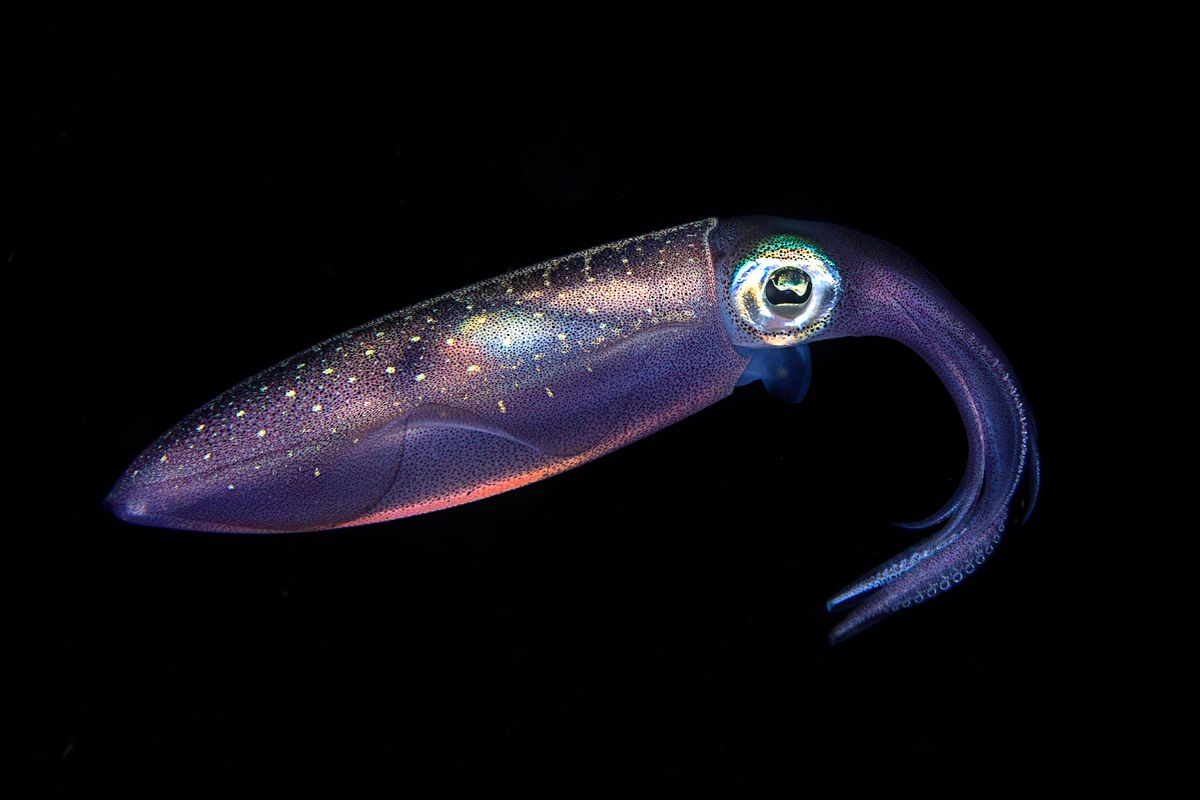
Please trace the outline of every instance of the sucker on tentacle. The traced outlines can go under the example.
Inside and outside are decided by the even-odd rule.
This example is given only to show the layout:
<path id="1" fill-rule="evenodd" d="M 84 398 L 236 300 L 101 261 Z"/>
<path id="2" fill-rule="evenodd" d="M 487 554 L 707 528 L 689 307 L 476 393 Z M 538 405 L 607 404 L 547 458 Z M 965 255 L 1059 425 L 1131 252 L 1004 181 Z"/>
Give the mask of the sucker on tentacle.
<path id="1" fill-rule="evenodd" d="M 1035 427 L 1009 363 L 977 321 L 917 262 L 892 245 L 839 226 L 766 217 L 698 221 L 583 251 L 483 281 L 370 322 L 253 376 L 182 420 L 137 458 L 107 497 L 114 514 L 133 523 L 194 530 L 255 533 L 329 529 L 401 518 L 487 497 L 571 469 L 672 424 L 728 395 L 735 387 L 760 380 L 774 398 L 801 401 L 812 378 L 808 344 L 845 336 L 883 336 L 902 342 L 930 364 L 955 401 L 968 436 L 968 457 L 962 480 L 942 510 L 901 528 L 936 530 L 830 598 L 830 611 L 853 607 L 830 634 L 835 642 L 900 609 L 922 603 L 964 580 L 990 555 L 1008 523 L 1013 499 L 1023 481 L 1028 489 L 1024 518 L 1035 505 L 1040 478 Z"/>

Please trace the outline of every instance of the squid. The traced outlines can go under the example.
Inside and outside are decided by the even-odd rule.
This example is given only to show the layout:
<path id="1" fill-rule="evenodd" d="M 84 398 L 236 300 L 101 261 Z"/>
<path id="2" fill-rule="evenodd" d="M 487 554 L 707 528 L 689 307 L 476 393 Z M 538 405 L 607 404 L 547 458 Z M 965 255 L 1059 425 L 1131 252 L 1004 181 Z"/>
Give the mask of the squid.
<path id="1" fill-rule="evenodd" d="M 571 469 L 662 429 L 726 397 L 737 387 L 760 380 L 771 395 L 792 404 L 804 398 L 811 379 L 810 343 L 841 337 L 888 337 L 915 351 L 936 373 L 957 405 L 969 444 L 964 476 L 946 504 L 928 518 L 902 526 L 931 533 L 829 598 L 829 611 L 849 610 L 829 636 L 838 642 L 898 610 L 918 605 L 958 585 L 992 554 L 1011 518 L 1027 519 L 1036 501 L 1040 474 L 1034 422 L 1009 362 L 987 332 L 918 261 L 889 243 L 835 224 L 767 217 L 704 220 L 608 244 L 504 274 L 389 314 L 319 344 L 255 375 L 190 414 L 135 458 L 106 499 L 111 512 L 128 523 L 200 531 L 250 533 L 326 530 L 393 520 L 480 500 Z"/>

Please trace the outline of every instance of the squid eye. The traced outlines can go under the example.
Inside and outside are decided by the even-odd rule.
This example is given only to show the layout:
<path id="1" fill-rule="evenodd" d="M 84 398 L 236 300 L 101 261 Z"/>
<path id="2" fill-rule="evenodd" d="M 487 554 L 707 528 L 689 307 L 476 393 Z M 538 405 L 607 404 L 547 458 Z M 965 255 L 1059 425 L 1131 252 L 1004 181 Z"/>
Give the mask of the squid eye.
<path id="1" fill-rule="evenodd" d="M 754 346 L 789 346 L 804 341 L 825 327 L 838 304 L 841 293 L 841 276 L 837 265 L 818 245 L 801 237 L 782 234 L 747 243 L 742 251 L 729 258 L 732 263 L 727 283 L 726 308 L 732 322 L 742 333 L 753 337 Z"/>
<path id="2" fill-rule="evenodd" d="M 774 307 L 778 313 L 794 317 L 803 311 L 803 306 L 812 296 L 813 282 L 808 273 L 795 267 L 783 267 L 771 273 L 764 287 L 764 297 L 768 304 Z"/>

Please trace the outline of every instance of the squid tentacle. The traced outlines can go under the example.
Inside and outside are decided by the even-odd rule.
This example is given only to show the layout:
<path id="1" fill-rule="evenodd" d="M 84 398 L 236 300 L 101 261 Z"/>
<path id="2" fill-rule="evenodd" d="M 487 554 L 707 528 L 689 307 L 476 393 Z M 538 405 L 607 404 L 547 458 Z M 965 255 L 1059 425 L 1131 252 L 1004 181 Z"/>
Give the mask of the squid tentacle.
<path id="1" fill-rule="evenodd" d="M 993 344 L 980 338 L 971 328 L 978 326 L 968 317 L 960 318 L 949 305 L 945 314 L 919 318 L 895 303 L 891 304 L 907 322 L 907 333 L 891 334 L 920 354 L 935 370 L 954 397 L 968 433 L 968 467 L 954 498 L 935 516 L 943 527 L 843 589 L 826 603 L 831 612 L 858 602 L 858 606 L 832 630 L 831 641 L 840 641 L 897 610 L 920 603 L 954 587 L 990 556 L 1006 527 L 1010 504 L 1026 473 L 1026 464 L 1032 461 L 1029 478 L 1031 495 L 1025 513 L 1026 519 L 1036 498 L 1037 460 L 1032 423 L 1013 375 Z"/>

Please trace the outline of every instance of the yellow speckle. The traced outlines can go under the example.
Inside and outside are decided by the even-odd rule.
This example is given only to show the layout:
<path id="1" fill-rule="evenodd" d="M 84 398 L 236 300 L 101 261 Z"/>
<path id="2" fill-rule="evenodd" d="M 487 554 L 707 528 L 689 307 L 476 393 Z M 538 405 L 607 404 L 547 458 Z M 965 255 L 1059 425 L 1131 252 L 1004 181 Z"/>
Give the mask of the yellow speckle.
<path id="1" fill-rule="evenodd" d="M 385 370 L 387 374 L 394 374 L 396 371 L 394 366 L 388 366 Z"/>
<path id="2" fill-rule="evenodd" d="M 163 455 L 160 459 L 161 464 L 162 463 L 168 463 L 168 457 L 167 455 Z"/>
<path id="3" fill-rule="evenodd" d="M 286 397 L 293 399 L 296 397 L 296 391 L 294 390 L 288 390 L 285 394 Z"/>
<path id="4" fill-rule="evenodd" d="M 590 307 L 590 306 L 585 310 L 589 314 L 593 314 L 597 313 L 597 309 L 594 307 Z"/>
<path id="5" fill-rule="evenodd" d="M 503 414 L 507 412 L 506 404 L 505 404 L 504 400 L 499 400 L 498 405 L 501 413 Z"/>
<path id="6" fill-rule="evenodd" d="M 197 426 L 195 430 L 199 432 L 204 430 L 206 426 L 205 424 L 199 424 L 201 425 Z"/>
<path id="7" fill-rule="evenodd" d="M 322 405 L 318 403 L 312 406 L 312 411 L 315 412 L 321 412 L 323 407 Z"/>
<path id="8" fill-rule="evenodd" d="M 459 326 L 459 332 L 465 335 L 469 335 L 477 331 L 487 323 L 489 317 L 485 314 L 478 314 L 469 318 Z"/>
<path id="9" fill-rule="evenodd" d="M 210 453 L 206 453 L 203 457 L 204 460 L 210 460 L 212 454 Z"/>
<path id="10" fill-rule="evenodd" d="M 544 317 L 544 313 L 542 312 L 534 312 L 532 316 L 537 319 L 540 319 Z"/>
<path id="11" fill-rule="evenodd" d="M 245 416 L 245 411 L 243 410 L 238 410 L 236 414 L 236 417 L 240 418 Z"/>
<path id="12" fill-rule="evenodd" d="M 235 487 L 234 484 L 228 484 L 227 486 L 227 490 L 234 490 Z"/>
<path id="13" fill-rule="evenodd" d="M 315 468 L 314 471 L 314 477 L 319 477 L 321 473 L 319 468 Z"/>
<path id="14" fill-rule="evenodd" d="M 377 331 L 375 334 L 376 338 L 382 338 L 386 335 L 383 331 Z"/>
<path id="15" fill-rule="evenodd" d="M 409 341 L 414 343 L 417 342 L 421 341 L 421 337 L 419 336 L 414 336 L 410 337 Z"/>
<path id="16" fill-rule="evenodd" d="M 508 287 L 506 290 L 506 294 L 512 294 L 514 290 L 513 287 Z"/>
<path id="17" fill-rule="evenodd" d="M 364 354 L 368 357 L 374 356 L 374 355 L 376 351 L 373 349 L 367 349 Z"/>
<path id="18" fill-rule="evenodd" d="M 348 378 L 348 383 L 353 383 L 357 382 L 357 377 L 353 376 L 352 376 Z"/>
<path id="19" fill-rule="evenodd" d="M 414 379 L 417 383 L 423 381 L 427 377 L 425 373 L 420 373 L 415 376 Z"/>
<path id="20" fill-rule="evenodd" d="M 322 374 L 326 375 L 330 375 L 334 372 L 333 368 L 325 368 L 322 372 Z"/>
<path id="21" fill-rule="evenodd" d="M 267 392 L 269 388 L 268 386 L 264 385 L 260 387 L 260 392 Z"/>
<path id="22" fill-rule="evenodd" d="M 561 341 L 561 340 L 565 340 L 567 338 L 566 334 L 562 333 L 558 333 L 560 334 L 557 334 L 557 338 Z"/>
<path id="23" fill-rule="evenodd" d="M 266 435 L 267 431 L 264 429 L 259 429 L 256 434 L 258 438 L 264 438 Z"/>
<path id="24" fill-rule="evenodd" d="M 289 450 L 287 454 L 288 459 L 289 458 L 293 458 L 294 456 L 294 452 L 293 450 Z"/>
<path id="25" fill-rule="evenodd" d="M 355 444 L 358 444 L 360 440 L 360 438 L 359 437 L 355 437 L 353 440 L 354 445 Z"/>
<path id="26" fill-rule="evenodd" d="M 456 341 L 454 337 L 450 337 L 445 340 L 446 344 L 451 346 L 455 345 Z"/>
<path id="27" fill-rule="evenodd" d="M 479 365 L 470 365 L 466 368 L 468 373 L 478 373 L 481 369 Z"/>
<path id="28" fill-rule="evenodd" d="M 547 387 L 545 390 L 548 396 L 548 397 L 553 398 L 554 396 L 553 392 Z"/>

